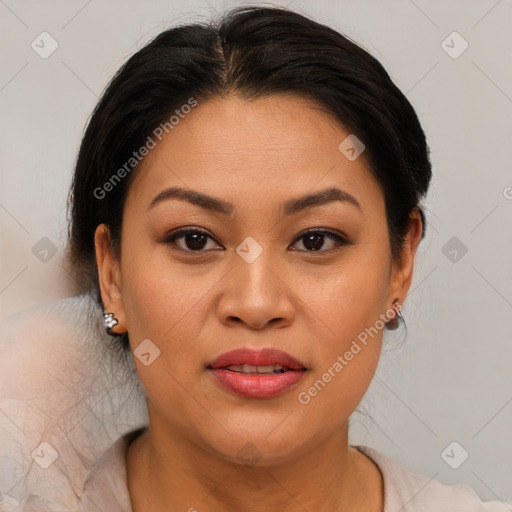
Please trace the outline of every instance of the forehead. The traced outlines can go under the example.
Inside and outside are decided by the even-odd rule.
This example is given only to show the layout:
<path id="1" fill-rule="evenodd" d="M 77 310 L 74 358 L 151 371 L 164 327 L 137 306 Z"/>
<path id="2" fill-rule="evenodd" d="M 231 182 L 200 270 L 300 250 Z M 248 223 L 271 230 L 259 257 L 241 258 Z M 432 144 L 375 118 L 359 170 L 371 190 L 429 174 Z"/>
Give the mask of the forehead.
<path id="1" fill-rule="evenodd" d="M 129 200 L 149 204 L 155 195 L 165 187 L 178 186 L 228 197 L 235 203 L 255 194 L 274 195 L 278 193 L 284 197 L 301 195 L 316 188 L 322 189 L 329 186 L 338 186 L 359 197 L 363 207 L 382 199 L 380 187 L 371 174 L 363 157 L 350 160 L 340 151 L 339 146 L 350 134 L 337 120 L 312 101 L 295 95 L 277 94 L 255 100 L 248 100 L 235 96 L 220 97 L 201 102 L 162 135 L 137 169 L 129 193 Z"/>

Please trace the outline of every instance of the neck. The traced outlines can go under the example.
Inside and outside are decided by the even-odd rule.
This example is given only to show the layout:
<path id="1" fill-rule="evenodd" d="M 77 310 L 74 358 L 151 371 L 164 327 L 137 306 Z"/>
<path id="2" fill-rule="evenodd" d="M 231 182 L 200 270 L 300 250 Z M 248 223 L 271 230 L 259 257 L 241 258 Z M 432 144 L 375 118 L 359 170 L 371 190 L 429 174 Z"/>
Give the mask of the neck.
<path id="1" fill-rule="evenodd" d="M 284 512 L 311 510 L 339 511 L 344 510 L 372 512 L 383 510 L 382 478 L 378 469 L 368 458 L 348 445 L 348 423 L 323 442 L 285 462 L 265 464 L 263 460 L 253 465 L 239 461 L 233 462 L 198 445 L 162 423 L 150 422 L 151 427 L 129 445 L 127 459 L 128 487 L 132 502 L 133 512 L 152 511 L 185 510 L 191 512 L 255 512 L 263 510 L 280 510 Z"/>

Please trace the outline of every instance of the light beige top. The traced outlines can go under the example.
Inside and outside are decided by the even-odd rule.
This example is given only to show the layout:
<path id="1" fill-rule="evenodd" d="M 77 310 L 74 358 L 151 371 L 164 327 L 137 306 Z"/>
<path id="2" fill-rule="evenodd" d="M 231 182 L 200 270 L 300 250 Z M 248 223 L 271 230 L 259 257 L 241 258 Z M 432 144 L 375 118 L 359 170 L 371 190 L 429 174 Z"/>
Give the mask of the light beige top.
<path id="1" fill-rule="evenodd" d="M 412 472 L 378 451 L 366 446 L 353 446 L 372 459 L 378 466 L 383 476 L 384 484 L 384 512 L 511 512 L 512 507 L 502 502 L 482 502 L 474 491 L 468 485 L 445 485 L 440 482 Z M 93 466 L 84 485 L 84 491 L 78 507 L 81 512 L 96 512 L 100 511 L 117 512 L 132 512 L 127 486 L 126 453 L 129 443 L 144 431 L 147 426 L 130 432 L 118 439 Z"/>

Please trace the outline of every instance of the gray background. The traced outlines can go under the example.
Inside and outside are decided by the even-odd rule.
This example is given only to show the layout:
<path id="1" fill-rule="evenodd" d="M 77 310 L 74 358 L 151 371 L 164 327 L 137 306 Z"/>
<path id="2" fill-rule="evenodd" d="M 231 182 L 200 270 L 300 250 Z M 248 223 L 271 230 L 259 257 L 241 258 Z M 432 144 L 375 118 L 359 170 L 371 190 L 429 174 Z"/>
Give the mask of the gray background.
<path id="1" fill-rule="evenodd" d="M 447 483 L 466 482 L 484 499 L 512 501 L 512 174 L 511 170 L 512 100 L 512 4 L 511 0 L 452 1 L 401 0 L 385 1 L 303 1 L 281 2 L 352 37 L 380 60 L 418 112 L 431 146 L 434 178 L 427 200 L 427 236 L 418 250 L 414 281 L 403 311 L 408 327 L 385 335 L 385 348 L 377 374 L 361 406 L 351 419 L 351 444 L 370 444 L 411 469 Z M 0 318 L 57 298 L 74 295 L 75 288 L 61 255 L 66 231 L 65 202 L 73 165 L 85 123 L 107 81 L 128 56 L 169 25 L 208 16 L 243 2 L 199 1 L 46 1 L 0 0 L 0 42 L 3 57 L 0 72 L 0 217 Z M 59 43 L 56 51 L 44 60 L 30 45 L 45 30 Z M 464 447 L 470 458 L 454 470 L 440 456 L 453 440 L 460 444 L 450 454 L 456 463 Z M 449 35 L 456 30 L 470 46 L 460 54 L 464 41 Z"/>

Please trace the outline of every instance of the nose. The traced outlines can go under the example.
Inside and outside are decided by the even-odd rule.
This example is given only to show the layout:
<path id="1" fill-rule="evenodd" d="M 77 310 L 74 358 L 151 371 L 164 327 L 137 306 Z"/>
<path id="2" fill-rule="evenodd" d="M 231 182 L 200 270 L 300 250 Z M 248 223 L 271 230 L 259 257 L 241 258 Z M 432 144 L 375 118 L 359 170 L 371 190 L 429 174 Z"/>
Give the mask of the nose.
<path id="1" fill-rule="evenodd" d="M 270 326 L 277 328 L 285 327 L 293 324 L 296 309 L 293 302 L 294 294 L 285 279 L 284 273 L 264 256 L 265 251 L 254 262 L 248 263 L 241 258 L 235 253 L 232 271 L 228 273 L 221 286 L 217 312 L 220 322 L 225 325 L 245 324 L 249 329 L 260 330 Z"/>

